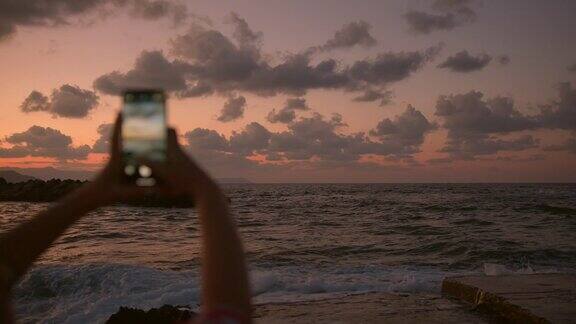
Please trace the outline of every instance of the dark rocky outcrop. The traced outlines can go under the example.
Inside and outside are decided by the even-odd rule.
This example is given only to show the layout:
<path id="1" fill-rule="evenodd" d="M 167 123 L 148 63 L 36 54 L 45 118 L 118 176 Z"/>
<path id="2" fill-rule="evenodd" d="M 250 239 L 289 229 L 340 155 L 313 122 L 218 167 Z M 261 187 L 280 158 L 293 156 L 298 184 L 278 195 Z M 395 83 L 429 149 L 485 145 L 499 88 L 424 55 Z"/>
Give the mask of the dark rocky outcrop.
<path id="1" fill-rule="evenodd" d="M 187 307 L 180 306 L 165 305 L 159 308 L 153 308 L 147 311 L 135 308 L 122 307 L 114 314 L 110 316 L 106 323 L 109 324 L 170 324 L 188 320 L 197 315 Z"/>
<path id="2" fill-rule="evenodd" d="M 51 202 L 57 200 L 83 185 L 88 181 L 54 179 L 46 181 L 38 180 L 30 180 L 25 182 L 11 183 L 0 177 L 0 201 L 16 201 L 39 202 Z M 186 208 L 193 207 L 193 203 L 189 197 L 185 196 L 172 196 L 168 197 L 157 194 L 151 194 L 136 200 L 126 201 L 122 203 L 133 206 L 152 207 L 175 207 Z"/>

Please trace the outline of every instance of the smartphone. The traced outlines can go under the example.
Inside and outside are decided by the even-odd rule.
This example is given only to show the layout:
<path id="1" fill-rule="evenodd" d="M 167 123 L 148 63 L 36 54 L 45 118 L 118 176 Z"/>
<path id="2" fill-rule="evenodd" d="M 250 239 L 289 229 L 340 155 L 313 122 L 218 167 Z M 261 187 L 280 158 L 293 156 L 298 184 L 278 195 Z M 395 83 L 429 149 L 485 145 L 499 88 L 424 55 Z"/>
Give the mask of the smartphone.
<path id="1" fill-rule="evenodd" d="M 122 114 L 123 120 L 121 134 L 122 141 L 123 171 L 127 181 L 138 186 L 153 186 L 157 184 L 157 180 L 155 177 L 151 168 L 140 161 L 164 162 L 166 158 L 166 144 L 167 138 L 166 115 L 166 96 L 164 92 L 160 90 L 128 90 L 123 93 L 123 103 Z"/>

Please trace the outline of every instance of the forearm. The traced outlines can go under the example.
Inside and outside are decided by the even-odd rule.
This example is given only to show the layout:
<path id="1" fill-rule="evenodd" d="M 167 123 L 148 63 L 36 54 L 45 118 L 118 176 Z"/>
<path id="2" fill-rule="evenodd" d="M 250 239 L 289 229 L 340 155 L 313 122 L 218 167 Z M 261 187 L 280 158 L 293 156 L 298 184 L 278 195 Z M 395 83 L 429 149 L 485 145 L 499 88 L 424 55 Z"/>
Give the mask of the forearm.
<path id="1" fill-rule="evenodd" d="M 242 244 L 233 219 L 228 211 L 228 203 L 225 197 L 216 186 L 210 184 L 205 186 L 197 202 L 202 233 L 203 253 L 202 263 L 203 299 L 204 307 L 208 310 L 218 307 L 231 307 L 249 317 L 251 311 L 248 278 Z"/>
<path id="2" fill-rule="evenodd" d="M 83 215 L 95 208 L 101 203 L 98 198 L 92 197 L 90 188 L 83 186 L 63 199 L 31 219 L 21 224 L 0 238 L 0 266 L 5 268 L 6 272 L 10 273 L 11 278 L 7 278 L 10 284 L 14 284 L 51 245 L 68 228 Z"/>

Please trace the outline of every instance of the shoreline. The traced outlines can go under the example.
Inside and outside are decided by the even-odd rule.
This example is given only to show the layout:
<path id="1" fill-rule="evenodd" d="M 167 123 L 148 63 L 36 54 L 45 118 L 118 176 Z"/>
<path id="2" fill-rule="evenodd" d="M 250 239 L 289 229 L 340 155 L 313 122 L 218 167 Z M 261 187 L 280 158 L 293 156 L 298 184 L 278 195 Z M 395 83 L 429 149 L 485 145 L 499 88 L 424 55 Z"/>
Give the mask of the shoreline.
<path id="1" fill-rule="evenodd" d="M 323 299 L 301 302 L 272 303 L 256 305 L 254 315 L 255 323 L 405 323 L 409 322 L 418 323 L 489 323 L 485 316 L 475 312 L 471 312 L 467 306 L 443 297 L 439 294 L 425 293 L 402 293 L 368 292 L 369 293 L 347 294 L 340 296 L 328 297 Z"/>
<path id="2" fill-rule="evenodd" d="M 253 319 L 255 323 L 427 323 L 492 323 L 496 322 L 517 323 L 572 323 L 576 315 L 576 274 L 530 274 L 526 275 L 483 276 L 464 276 L 448 277 L 443 281 L 442 294 L 426 293 L 397 293 L 381 292 L 345 293 L 312 300 L 303 301 L 262 303 L 254 305 Z M 176 314 L 190 316 L 189 308 L 181 311 L 175 310 L 179 307 L 166 305 L 158 309 L 148 310 L 149 313 L 156 314 L 164 309 L 174 309 Z M 145 311 L 134 310 L 141 313 Z"/>

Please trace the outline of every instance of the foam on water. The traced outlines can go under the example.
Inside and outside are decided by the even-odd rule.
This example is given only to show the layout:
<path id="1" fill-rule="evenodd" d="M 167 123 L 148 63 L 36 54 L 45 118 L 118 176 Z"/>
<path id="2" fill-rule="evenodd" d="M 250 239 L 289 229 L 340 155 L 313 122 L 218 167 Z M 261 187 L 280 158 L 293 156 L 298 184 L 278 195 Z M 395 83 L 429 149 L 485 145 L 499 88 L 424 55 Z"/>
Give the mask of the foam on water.
<path id="1" fill-rule="evenodd" d="M 135 307 L 145 309 L 161 306 L 165 304 L 178 305 L 187 305 L 195 309 L 200 301 L 199 283 L 196 271 L 180 271 L 160 270 L 144 266 L 113 264 L 84 264 L 74 265 L 40 266 L 32 271 L 22 282 L 16 291 L 15 302 L 19 319 L 24 323 L 92 323 L 103 322 L 121 306 Z M 454 274 L 427 267 L 364 267 L 315 270 L 302 267 L 283 267 L 271 269 L 252 269 L 251 274 L 252 293 L 256 304 L 313 300 L 353 293 L 376 292 L 427 293 L 439 294 L 442 279 L 446 276 Z M 512 270 L 500 264 L 485 264 L 482 271 L 489 275 L 517 273 L 534 273 L 533 268 Z M 478 274 L 482 272 L 461 272 L 457 274 Z"/>
<path id="2" fill-rule="evenodd" d="M 122 306 L 136 307 L 146 309 L 160 306 L 164 304 L 197 306 L 199 302 L 199 286 L 196 272 L 160 270 L 144 266 L 109 264 L 83 264 L 85 265 L 49 266 L 42 266 L 35 269 L 22 281 L 15 294 L 18 315 L 23 322 L 76 323 L 102 322 Z M 251 273 L 252 292 L 256 303 L 297 301 L 323 298 L 344 293 L 357 293 L 373 291 L 400 292 L 437 292 L 442 278 L 447 274 L 434 269 L 384 268 L 345 268 L 326 271 L 292 267 L 269 269 L 254 269 Z"/>

